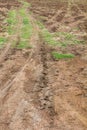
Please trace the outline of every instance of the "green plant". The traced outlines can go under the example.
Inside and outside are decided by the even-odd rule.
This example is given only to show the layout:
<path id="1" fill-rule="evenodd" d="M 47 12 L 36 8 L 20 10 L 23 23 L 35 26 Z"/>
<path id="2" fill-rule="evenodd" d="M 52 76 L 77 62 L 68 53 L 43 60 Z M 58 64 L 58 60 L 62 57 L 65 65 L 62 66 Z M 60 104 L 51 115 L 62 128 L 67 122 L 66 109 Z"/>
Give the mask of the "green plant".
<path id="1" fill-rule="evenodd" d="M 7 38 L 1 37 L 0 38 L 0 49 L 2 47 L 7 40 Z"/>
<path id="2" fill-rule="evenodd" d="M 21 1 L 22 5 L 23 3 L 22 7 L 22 9 L 21 7 L 18 11 L 14 10 L 10 10 L 8 13 L 8 18 L 6 20 L 7 24 L 8 22 L 7 31 L 10 36 L 11 34 L 11 37 L 15 36 L 14 37 L 12 44 L 12 47 L 16 47 L 21 49 L 26 48 L 31 48 L 30 44 L 29 46 L 30 36 L 31 38 L 33 28 L 31 22 L 29 18 L 29 16 L 27 12 L 27 7 L 29 7 L 29 4 L 26 2 Z M 1 45 L 4 41 L 4 39 L 2 38 L 0 38 L 0 43 Z M 20 21 L 20 25 L 19 27 L 19 23 Z M 19 39 L 17 38 L 19 35 Z M 18 39 L 18 43 L 17 41 Z"/>
<path id="3" fill-rule="evenodd" d="M 45 42 L 51 45 L 57 45 L 59 43 L 57 42 L 56 41 L 53 37 L 53 36 L 45 27 L 42 22 L 38 21 L 37 22 L 37 23 L 41 30 L 40 33 L 41 36 Z"/>
<path id="4" fill-rule="evenodd" d="M 65 59 L 70 58 L 74 58 L 74 55 L 72 54 L 63 54 L 56 52 L 52 52 L 52 54 L 53 58 L 58 59 Z"/>
<path id="5" fill-rule="evenodd" d="M 76 38 L 75 35 L 67 32 L 55 32 L 54 35 L 57 36 L 65 38 L 65 40 L 73 40 L 71 39 Z"/>
<path id="6" fill-rule="evenodd" d="M 2 37 L 0 37 L 0 44 L 1 44 L 5 42 L 6 42 L 6 38 Z"/>
<path id="7" fill-rule="evenodd" d="M 40 34 L 45 42 L 51 45 L 56 45 L 65 47 L 70 44 L 75 44 L 84 43 L 82 41 L 78 40 L 74 34 L 66 32 L 60 32 L 50 33 L 45 27 L 42 22 L 38 21 L 37 22 L 38 26 L 39 24 L 40 30 L 41 28 Z M 58 37 L 61 39 L 57 41 L 56 38 Z"/>
<path id="8" fill-rule="evenodd" d="M 17 14 L 16 11 L 17 10 L 12 10 L 8 12 L 8 17 L 13 18 L 15 18 Z"/>
<path id="9" fill-rule="evenodd" d="M 41 29 L 45 29 L 45 27 L 42 22 L 38 21 L 37 22 L 37 23 L 40 28 Z"/>
<path id="10" fill-rule="evenodd" d="M 57 32 L 53 34 L 55 38 L 56 37 L 59 37 L 60 38 L 60 42 L 63 43 L 65 43 L 60 45 L 65 46 L 66 46 L 70 44 L 77 44 L 84 43 L 84 41 L 78 39 L 74 34 L 66 32 Z"/>
<path id="11" fill-rule="evenodd" d="M 17 17 L 17 12 L 14 10 L 12 10 L 8 12 L 8 14 L 7 23 L 11 25 L 15 24 L 17 22 L 16 15 Z"/>
<path id="12" fill-rule="evenodd" d="M 76 44 L 85 44 L 85 41 L 83 40 L 78 40 L 76 39 L 72 41 Z"/>
<path id="13" fill-rule="evenodd" d="M 25 15 L 25 9 L 23 8 L 22 7 L 19 11 L 20 15 L 24 17 L 25 17 L 26 13 Z"/>
<path id="14" fill-rule="evenodd" d="M 30 7 L 31 5 L 31 4 L 25 1 L 21 1 L 22 5 L 23 3 L 23 7 L 27 8 L 25 7 Z"/>
<path id="15" fill-rule="evenodd" d="M 29 19 L 28 18 L 24 18 L 23 20 L 23 24 L 29 24 Z"/>
<path id="16" fill-rule="evenodd" d="M 65 33 L 65 39 L 67 40 L 71 40 L 76 37 L 74 35 L 69 33 Z"/>
<path id="17" fill-rule="evenodd" d="M 21 37 L 25 39 L 27 39 L 31 37 L 33 28 L 31 23 L 27 18 L 23 23 L 21 30 Z"/>
<path id="18" fill-rule="evenodd" d="M 26 41 L 20 41 L 19 45 L 16 47 L 19 49 L 27 48 L 31 48 L 33 47 L 29 45 L 29 41 L 25 40 Z"/>
<path id="19" fill-rule="evenodd" d="M 43 30 L 42 32 L 42 36 L 46 43 L 47 42 L 49 44 L 53 45 L 57 45 L 58 43 L 58 41 L 57 43 L 55 39 L 54 41 L 52 34 L 49 32 L 47 31 L 49 30 Z"/>
<path id="20" fill-rule="evenodd" d="M 17 20 L 17 14 L 16 10 L 12 10 L 8 12 L 8 18 L 6 20 L 7 24 L 8 22 L 7 30 L 10 35 L 14 33 L 14 25 L 15 27 L 18 21 Z"/>
<path id="21" fill-rule="evenodd" d="M 14 19 L 12 19 L 8 18 L 7 21 L 7 23 L 11 25 L 11 24 L 15 24 L 15 23 Z"/>

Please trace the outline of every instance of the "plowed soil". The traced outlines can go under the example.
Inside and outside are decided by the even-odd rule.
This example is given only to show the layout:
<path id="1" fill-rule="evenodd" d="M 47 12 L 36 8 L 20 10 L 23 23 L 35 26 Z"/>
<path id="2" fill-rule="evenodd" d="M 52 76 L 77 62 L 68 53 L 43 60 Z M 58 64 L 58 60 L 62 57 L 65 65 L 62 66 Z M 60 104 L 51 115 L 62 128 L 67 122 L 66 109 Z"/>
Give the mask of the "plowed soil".
<path id="1" fill-rule="evenodd" d="M 33 34 L 30 40 L 31 45 L 32 44 L 33 48 L 29 49 L 23 49 L 9 48 L 5 55 L 4 54 L 3 60 L 0 60 L 0 130 L 87 130 L 87 44 L 82 44 L 70 45 L 65 48 L 59 47 L 52 47 L 47 44 L 39 34 L 40 29 L 38 25 L 36 24 L 36 20 L 41 20 L 47 29 L 52 33 L 59 31 L 73 32 L 74 34 L 78 34 L 78 39 L 84 39 L 86 43 L 87 36 L 82 34 L 87 34 L 87 17 L 86 6 L 73 4 L 72 8 L 72 12 L 70 16 L 67 15 L 67 3 L 61 3 L 56 0 L 52 1 L 33 0 L 31 1 L 27 0 L 32 4 L 29 10 L 29 13 L 31 9 L 32 13 L 30 19 L 32 23 L 34 29 Z M 67 52 L 75 54 L 75 58 L 66 60 L 64 59 L 59 60 L 55 60 L 50 54 L 52 50 L 56 50 L 60 52 Z M 0 19 L 1 27 L 4 25 L 3 21 L 6 17 L 6 15 L 3 17 L 4 9 L 6 14 L 9 9 L 7 5 L 9 3 L 0 2 L 0 8 L 3 19 Z M 10 2 L 10 6 L 14 8 L 19 6 L 19 3 L 14 1 L 15 2 Z M 6 48 L 6 46 L 2 49 L 0 49 L 0 59 L 1 58 Z M 0 35 L 6 35 L 5 31 L 0 29 Z M 80 28 L 76 30 L 72 28 Z"/>

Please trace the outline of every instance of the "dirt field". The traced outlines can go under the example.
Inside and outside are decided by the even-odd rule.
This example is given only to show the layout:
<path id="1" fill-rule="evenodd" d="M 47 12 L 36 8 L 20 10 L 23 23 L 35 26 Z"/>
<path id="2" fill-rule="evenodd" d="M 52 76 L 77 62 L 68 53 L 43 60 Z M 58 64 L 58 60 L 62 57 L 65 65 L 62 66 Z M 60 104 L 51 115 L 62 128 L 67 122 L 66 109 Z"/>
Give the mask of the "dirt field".
<path id="1" fill-rule="evenodd" d="M 87 130 L 87 10 L 86 5 L 78 4 L 73 4 L 69 13 L 67 9 L 67 2 L 60 2 L 56 0 L 52 1 L 46 0 L 48 1 L 38 0 L 26 0 L 32 5 L 28 9 L 29 17 L 33 27 L 33 31 L 32 35 L 30 39 L 30 45 L 32 45 L 32 48 L 27 48 L 19 49 L 10 47 L 14 37 L 12 37 L 9 44 L 5 44 L 0 50 L 0 130 Z M 59 34 L 54 38 L 57 42 L 60 41 L 60 42 L 65 40 L 65 34 L 73 34 L 77 38 L 73 41 L 80 44 L 69 44 L 71 35 L 69 35 L 68 40 L 68 45 L 58 46 L 54 46 L 47 44 L 43 37 L 40 35 L 41 29 L 37 23 L 38 20 L 41 21 L 51 34 L 54 35 L 58 32 L 64 32 L 63 35 Z M 9 10 L 13 8 L 17 8 L 18 10 L 20 4 L 16 1 L 9 2 L 11 3 L 0 2 L 0 36 L 9 37 L 6 31 L 8 24 L 3 21 L 7 16 Z M 56 59 L 50 54 L 55 51 L 61 53 L 67 54 L 67 53 L 75 55 L 75 57 L 71 59 Z"/>

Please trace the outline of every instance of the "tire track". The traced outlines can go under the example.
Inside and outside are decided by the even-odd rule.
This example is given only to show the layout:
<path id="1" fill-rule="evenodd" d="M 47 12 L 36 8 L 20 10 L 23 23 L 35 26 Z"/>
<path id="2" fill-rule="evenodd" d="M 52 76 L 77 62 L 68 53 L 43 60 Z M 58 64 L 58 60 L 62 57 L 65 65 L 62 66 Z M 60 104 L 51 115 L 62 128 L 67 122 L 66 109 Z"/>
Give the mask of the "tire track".
<path id="1" fill-rule="evenodd" d="M 53 105 L 53 91 L 51 87 L 49 86 L 48 73 L 49 67 L 47 61 L 48 63 L 47 51 L 47 47 L 45 43 L 44 43 L 42 39 L 41 40 L 39 47 L 39 50 L 40 60 L 42 67 L 41 75 L 40 75 L 38 84 L 37 89 L 38 99 L 39 105 L 39 109 L 43 112 L 45 113 L 46 111 L 48 114 L 49 119 L 50 123 L 49 121 L 49 126 L 46 128 L 50 129 L 53 128 L 51 129 L 55 129 L 54 125 L 54 121 L 55 111 Z"/>
<path id="2" fill-rule="evenodd" d="M 13 130 L 18 129 L 20 125 L 21 130 L 23 129 L 23 125 L 24 121 L 23 122 L 24 114 L 26 114 L 25 110 L 26 109 L 27 109 L 26 111 L 30 111 L 27 113 L 28 119 L 29 117 L 28 123 L 30 119 L 31 119 L 33 126 L 30 127 L 28 126 L 29 129 L 36 130 L 38 129 L 43 130 L 47 129 L 48 130 L 52 127 L 53 123 L 53 110 L 52 101 L 49 101 L 50 105 L 48 105 L 48 102 L 50 95 L 52 96 L 51 88 L 48 85 L 47 72 L 48 74 L 47 55 L 45 42 L 44 44 L 43 41 L 38 44 L 38 32 L 37 34 L 38 29 L 39 28 L 35 27 L 37 25 L 34 25 L 35 29 L 33 37 L 31 39 L 31 43 L 34 44 L 34 48 L 32 50 L 28 58 L 24 64 L 20 69 L 20 71 L 16 73 L 15 78 L 13 75 L 13 79 L 7 82 L 4 87 L 4 88 L 6 88 L 1 91 L 0 92 L 0 96 L 1 110 L 0 112 L 6 110 L 8 114 L 8 115 L 2 114 L 2 117 L 5 118 L 4 116 L 9 119 L 9 114 L 11 117 L 12 120 L 9 125 L 9 130 L 10 128 Z M 42 70 L 39 76 L 38 88 L 42 88 L 40 89 L 42 90 L 36 93 L 34 92 L 35 95 L 43 94 L 43 96 L 38 98 L 39 104 L 40 102 L 40 107 L 44 107 L 43 110 L 39 111 L 39 109 L 34 106 L 34 101 L 31 102 L 33 103 L 29 103 L 28 99 L 26 102 L 25 96 L 27 99 L 29 96 L 29 100 L 33 100 L 37 100 L 35 97 L 31 98 L 30 96 L 32 92 L 30 94 L 26 93 L 25 92 L 22 88 L 25 87 L 24 82 L 27 80 L 25 76 L 25 72 L 28 66 L 30 67 L 30 71 L 33 73 L 32 75 L 33 77 L 35 73 L 36 75 L 36 71 L 40 72 L 39 71 L 39 67 L 38 69 L 37 66 L 35 66 L 39 61 L 42 69 Z M 17 103 L 16 104 L 13 109 L 14 110 L 10 110 L 12 106 L 12 102 L 13 104 Z M 46 90 L 48 87 L 49 92 L 50 93 L 46 94 Z M 10 111 L 12 111 L 13 114 L 11 116 L 9 112 Z M 3 124 L 6 126 L 5 120 L 4 118 Z M 45 119 L 46 117 L 44 116 L 43 118 L 43 115 L 49 116 Z M 32 86 L 32 91 L 34 88 L 34 86 Z M 22 82 L 21 78 L 24 77 Z M 43 98 L 43 100 L 39 100 L 41 98 Z M 39 107 L 38 103 L 37 105 L 36 103 L 37 107 Z M 27 117 L 25 117 L 25 120 L 27 120 Z M 47 112 L 49 114 L 46 114 L 46 110 Z M 22 106 L 22 105 L 24 105 L 23 109 Z M 31 19 L 32 23 L 35 23 L 32 21 Z M 16 87 L 15 89 L 15 85 L 16 83 Z M 17 108 L 17 104 L 19 104 L 18 106 Z M 10 92 L 13 91 L 13 93 Z M 4 110 L 2 109 L 3 107 L 4 109 Z M 29 109 L 30 107 L 31 109 L 31 110 Z M 50 121 L 50 122 L 48 121 L 49 119 Z M 35 85 L 36 87 L 36 82 Z M 9 108 L 8 106 L 9 103 Z M 39 58 L 40 56 L 40 60 Z M 7 111 L 6 109 L 7 107 Z M 37 118 L 38 116 L 38 120 Z M 28 82 L 29 84 L 29 81 Z"/>
<path id="3" fill-rule="evenodd" d="M 0 97 L 1 99 L 0 100 L 3 100 L 4 96 L 5 98 L 8 93 L 14 82 L 20 77 L 21 73 L 23 73 L 24 70 L 28 64 L 32 62 L 32 56 L 34 55 L 35 51 L 36 50 L 32 49 L 30 55 L 29 56 L 23 65 L 17 73 L 13 75 L 12 76 L 7 82 L 4 86 L 4 89 L 0 91 Z M 34 37 L 32 39 L 32 36 L 30 42 L 32 42 L 32 40 Z M 35 36 L 35 35 L 34 34 L 34 36 Z M 35 43 L 34 42 L 34 44 L 35 44 Z"/>

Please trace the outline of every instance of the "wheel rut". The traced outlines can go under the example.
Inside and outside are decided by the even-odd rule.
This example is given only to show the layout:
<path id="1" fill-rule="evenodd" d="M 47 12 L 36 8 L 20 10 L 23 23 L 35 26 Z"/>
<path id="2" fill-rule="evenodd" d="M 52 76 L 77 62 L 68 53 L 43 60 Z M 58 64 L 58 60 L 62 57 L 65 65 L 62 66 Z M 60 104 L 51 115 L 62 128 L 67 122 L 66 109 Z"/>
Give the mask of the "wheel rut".
<path id="1" fill-rule="evenodd" d="M 51 95 L 52 97 L 52 93 L 50 89 L 51 89 L 48 85 L 48 77 L 47 79 L 48 71 L 47 59 L 48 61 L 47 57 L 47 53 L 46 50 L 45 43 L 42 43 L 40 50 L 41 61 L 43 69 L 42 72 L 42 76 L 40 78 L 39 88 L 40 86 L 42 89 L 43 96 L 40 96 L 42 102 L 43 99 L 44 101 L 45 102 L 41 104 L 43 104 L 42 107 L 43 105 L 43 109 L 48 108 L 46 107 L 51 108 L 52 106 L 52 104 L 49 104 L 47 107 L 47 101 L 50 101 L 51 102 L 49 98 Z M 48 89 L 49 91 L 50 92 L 46 94 L 45 91 L 47 92 Z"/>
<path id="2" fill-rule="evenodd" d="M 21 130 L 27 129 L 31 130 L 30 129 L 38 130 L 36 129 L 44 130 L 48 130 L 52 128 L 53 128 L 54 120 L 54 112 L 55 114 L 53 107 L 53 93 L 51 88 L 49 84 L 48 75 L 49 71 L 48 73 L 49 68 L 48 66 L 47 47 L 45 43 L 40 38 L 38 32 L 39 30 L 36 24 L 34 24 L 33 20 L 31 17 L 31 21 L 35 29 L 34 31 L 35 31 L 33 36 L 31 39 L 31 43 L 34 44 L 34 48 L 32 49 L 30 54 L 27 58 L 23 64 L 23 66 L 21 66 L 19 71 L 17 72 L 15 76 L 13 74 L 12 76 L 13 78 L 12 79 L 10 78 L 6 83 L 4 87 L 0 92 L 0 107 L 1 105 L 0 112 L 1 113 L 0 120 L 1 124 L 0 128 L 2 129 L 4 128 L 7 130 L 9 129 L 16 130 L 14 129 L 18 130 L 19 127 L 19 125 Z M 8 128 L 6 128 L 6 123 L 9 119 Z M 33 126 L 28 125 L 31 121 L 33 125 Z M 24 108 L 20 107 L 22 103 L 23 105 L 24 103 Z M 29 118 L 28 120 L 26 119 Z M 22 126 L 25 125 L 24 127 Z M 9 107 L 8 105 L 9 103 Z M 5 112 L 6 110 L 6 114 Z M 20 116 L 21 114 L 21 118 Z M 25 117 L 25 121 L 24 119 Z"/>
<path id="3" fill-rule="evenodd" d="M 38 108 L 42 111 L 47 112 L 50 120 L 49 127 L 50 127 L 49 129 L 53 128 L 54 126 L 54 121 L 55 111 L 53 105 L 53 91 L 50 85 L 49 84 L 48 74 L 49 72 L 49 67 L 48 63 L 49 61 L 48 56 L 47 47 L 46 43 L 42 40 L 40 43 L 40 48 L 39 46 L 40 50 L 39 48 L 40 61 L 42 65 L 42 70 L 41 75 L 39 80 L 38 89 L 39 90 L 38 93 L 38 98 L 40 106 L 39 107 L 41 108 Z"/>

